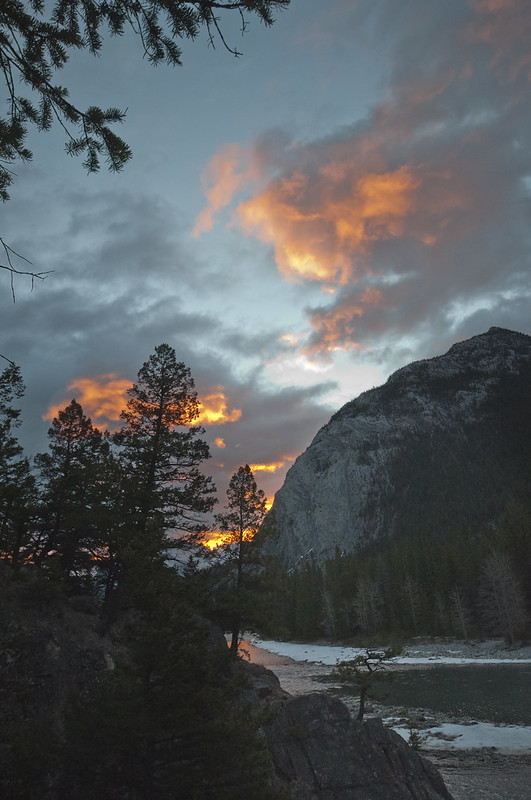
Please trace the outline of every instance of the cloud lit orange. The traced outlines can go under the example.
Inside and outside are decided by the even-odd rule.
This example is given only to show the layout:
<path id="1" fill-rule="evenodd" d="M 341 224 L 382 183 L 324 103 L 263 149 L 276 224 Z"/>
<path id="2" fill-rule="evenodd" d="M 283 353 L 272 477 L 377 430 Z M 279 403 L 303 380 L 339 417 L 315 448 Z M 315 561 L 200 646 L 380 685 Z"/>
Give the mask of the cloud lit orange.
<path id="1" fill-rule="evenodd" d="M 75 397 L 82 407 L 84 412 L 97 427 L 112 429 L 118 427 L 121 412 L 125 407 L 128 399 L 127 392 L 132 382 L 113 373 L 88 378 L 76 378 L 68 385 L 67 390 L 72 393 L 69 398 L 50 406 L 42 418 L 50 421 Z M 236 408 L 229 410 L 223 388 L 219 386 L 199 399 L 199 416 L 190 421 L 193 425 L 220 425 L 240 419 L 242 411 Z M 217 447 L 224 448 L 223 439 L 216 439 L 215 443 Z"/>
<path id="2" fill-rule="evenodd" d="M 357 319 L 363 316 L 368 307 L 378 307 L 383 301 L 383 295 L 381 291 L 373 287 L 369 287 L 354 299 L 350 299 L 339 303 L 329 310 L 321 311 L 314 311 L 311 315 L 312 326 L 315 332 L 314 338 L 315 342 L 305 345 L 304 352 L 309 356 L 317 354 L 324 356 L 334 351 L 347 348 L 356 347 L 356 329 Z"/>
<path id="3" fill-rule="evenodd" d="M 115 373 L 110 373 L 91 378 L 76 378 L 68 385 L 67 389 L 82 407 L 84 412 L 96 426 L 106 428 L 114 428 L 119 419 L 121 411 L 125 407 L 127 400 L 127 391 L 131 386 L 131 381 L 120 377 Z M 43 420 L 51 420 L 70 402 L 71 398 L 60 403 L 51 405 L 43 416 Z"/>
<path id="4" fill-rule="evenodd" d="M 245 147 L 235 142 L 224 146 L 212 157 L 202 175 L 202 182 L 208 202 L 206 207 L 201 211 L 196 220 L 192 235 L 197 236 L 208 231 L 212 228 L 216 214 L 229 204 L 236 192 L 247 185 L 251 179 L 252 168 L 248 166 L 248 153 Z"/>
<path id="5" fill-rule="evenodd" d="M 394 171 L 364 172 L 354 157 L 351 161 L 331 162 L 317 175 L 310 177 L 299 173 L 272 181 L 266 189 L 237 207 L 244 231 L 274 245 L 277 265 L 284 277 L 319 281 L 325 283 L 344 284 L 357 277 L 356 256 L 364 252 L 367 245 L 377 240 L 400 236 L 404 228 L 403 221 L 415 207 L 415 193 L 421 181 L 406 164 Z"/>
<path id="6" fill-rule="evenodd" d="M 249 466 L 253 473 L 258 472 L 268 472 L 273 473 L 285 466 L 286 462 L 294 460 L 294 457 L 285 457 L 282 461 L 266 464 L 250 464 Z"/>
<path id="7" fill-rule="evenodd" d="M 200 397 L 199 415 L 195 423 L 201 425 L 220 425 L 228 423 L 235 422 L 241 418 L 242 413 L 241 409 L 234 408 L 229 410 L 223 387 L 218 386 L 211 392 Z"/>
<path id="8" fill-rule="evenodd" d="M 529 185 L 521 183 L 529 168 L 524 142 L 528 114 L 527 101 L 531 71 L 531 4 L 529 0 L 467 0 L 459 10 L 424 16 L 422 25 L 433 48 L 426 47 L 425 69 L 418 70 L 417 54 L 406 47 L 402 30 L 388 37 L 393 48 L 387 93 L 358 120 L 316 140 L 276 140 L 254 174 L 248 167 L 253 145 L 221 151 L 204 174 L 208 177 L 207 210 L 211 224 L 217 208 L 232 206 L 231 226 L 238 222 L 244 233 L 270 246 L 279 272 L 286 280 L 317 283 L 322 291 L 333 294 L 331 301 L 305 310 L 312 330 L 304 329 L 298 340 L 283 338 L 282 345 L 311 360 L 324 355 L 328 362 L 333 351 L 366 346 L 371 337 L 378 340 L 387 325 L 407 329 L 406 318 L 417 319 L 439 298 L 436 314 L 457 285 L 465 296 L 488 270 L 489 252 L 474 272 L 470 265 L 503 218 L 511 230 L 509 199 L 518 184 L 516 210 Z M 417 8 L 414 3 L 404 18 L 404 25 Z M 397 308 L 408 310 L 399 321 Z M 308 297 L 315 297 L 313 289 L 304 287 Z M 423 289 L 422 306 L 416 298 Z M 480 230 L 479 247 L 473 243 Z"/>

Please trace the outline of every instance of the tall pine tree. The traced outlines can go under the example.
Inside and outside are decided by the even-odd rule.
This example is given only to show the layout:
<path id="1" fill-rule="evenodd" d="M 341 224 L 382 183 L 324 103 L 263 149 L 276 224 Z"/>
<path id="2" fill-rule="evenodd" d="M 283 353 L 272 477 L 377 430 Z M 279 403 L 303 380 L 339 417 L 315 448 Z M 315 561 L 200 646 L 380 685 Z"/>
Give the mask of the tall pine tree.
<path id="1" fill-rule="evenodd" d="M 231 633 L 231 649 L 234 653 L 237 651 L 239 636 L 242 624 L 244 578 L 246 566 L 253 551 L 252 542 L 266 514 L 266 498 L 264 492 L 258 489 L 251 468 L 247 464 L 240 467 L 232 477 L 227 492 L 227 512 L 216 515 L 216 520 L 221 530 L 226 534 L 224 547 L 233 555 L 229 560 L 232 567 L 232 610 L 230 623 Z"/>
<path id="2" fill-rule="evenodd" d="M 138 380 L 129 391 L 129 400 L 122 414 L 123 428 L 114 435 L 114 441 L 120 448 L 120 459 L 124 475 L 124 513 L 131 522 L 133 531 L 145 540 L 148 533 L 154 558 L 167 548 L 179 546 L 184 540 L 188 540 L 207 528 L 203 515 L 212 510 L 215 500 L 215 488 L 210 477 L 203 475 L 200 469 L 201 463 L 210 457 L 208 445 L 201 437 L 205 433 L 202 427 L 192 425 L 198 416 L 199 406 L 197 395 L 189 368 L 177 361 L 174 349 L 167 344 L 160 344 L 138 372 Z"/>
<path id="3" fill-rule="evenodd" d="M 109 508 L 105 467 L 110 456 L 108 439 L 91 423 L 78 402 L 74 399 L 53 420 L 48 433 L 50 443 L 48 452 L 36 455 L 35 461 L 39 470 L 41 488 L 40 529 L 35 548 L 36 560 L 40 563 L 52 556 L 58 558 L 62 574 L 67 578 L 88 578 L 93 559 L 98 555 L 104 545 L 101 538 L 102 524 L 102 509 Z"/>

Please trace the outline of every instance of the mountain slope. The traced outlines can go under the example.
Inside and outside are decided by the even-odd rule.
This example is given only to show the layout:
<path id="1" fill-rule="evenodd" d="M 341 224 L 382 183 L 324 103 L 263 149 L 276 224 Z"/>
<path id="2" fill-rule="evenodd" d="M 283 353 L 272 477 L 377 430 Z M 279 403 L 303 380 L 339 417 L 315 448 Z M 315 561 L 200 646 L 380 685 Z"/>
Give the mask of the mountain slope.
<path id="1" fill-rule="evenodd" d="M 337 548 L 347 552 L 378 537 L 396 536 L 406 532 L 438 537 L 460 528 L 495 524 L 510 500 L 529 503 L 531 480 L 531 336 L 493 327 L 488 332 L 455 345 L 444 355 L 410 364 L 394 373 L 383 386 L 367 391 L 341 408 L 317 434 L 308 448 L 295 462 L 275 498 L 272 513 L 280 536 L 271 547 L 289 567 L 310 552 L 319 563 L 334 555 Z"/>

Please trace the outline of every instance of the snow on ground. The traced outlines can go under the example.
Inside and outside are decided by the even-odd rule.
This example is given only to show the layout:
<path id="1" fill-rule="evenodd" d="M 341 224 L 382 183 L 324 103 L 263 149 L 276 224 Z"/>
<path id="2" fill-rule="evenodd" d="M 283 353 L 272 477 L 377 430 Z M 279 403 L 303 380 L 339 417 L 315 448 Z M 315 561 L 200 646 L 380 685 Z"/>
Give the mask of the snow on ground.
<path id="1" fill-rule="evenodd" d="M 481 722 L 476 722 L 462 725 L 453 723 L 443 723 L 438 726 L 419 731 L 422 748 L 450 750 L 460 749 L 494 748 L 497 752 L 505 754 L 514 754 L 531 751 L 531 727 L 508 725 L 497 725 Z M 383 720 L 408 742 L 411 733 L 410 729 L 402 726 L 394 725 L 392 720 Z"/>
<path id="2" fill-rule="evenodd" d="M 287 657 L 297 661 L 302 661 L 335 666 L 338 660 L 345 660 L 354 658 L 357 654 L 365 651 L 344 647 L 294 643 L 292 642 L 280 642 L 272 640 L 262 640 L 252 635 L 249 639 L 252 645 L 278 655 Z"/>
<path id="3" fill-rule="evenodd" d="M 423 748 L 451 750 L 464 750 L 484 748 L 494 748 L 497 752 L 505 754 L 518 754 L 531 751 L 531 727 L 468 721 L 461 724 L 443 722 L 436 726 L 419 731 Z M 408 667 L 425 664 L 456 665 L 480 663 L 487 664 L 531 663 L 531 647 L 512 652 L 504 650 L 500 642 L 487 642 L 476 645 L 464 643 L 438 645 L 434 644 L 414 645 L 405 649 L 405 655 L 394 658 L 391 663 Z M 255 636 L 248 636 L 251 645 L 282 657 L 286 657 L 298 662 L 335 666 L 338 660 L 352 660 L 356 655 L 365 653 L 364 649 L 331 645 L 305 644 L 261 639 Z M 409 739 L 411 730 L 396 720 L 389 718 L 385 722 L 405 739 Z"/>
<path id="4" fill-rule="evenodd" d="M 457 666 L 481 662 L 486 664 L 531 663 L 531 648 L 525 648 L 525 652 L 515 650 L 513 658 L 507 651 L 500 651 L 498 655 L 492 655 L 492 647 L 488 655 L 480 648 L 474 650 L 472 646 L 462 645 L 457 651 L 446 647 L 435 647 L 431 645 L 419 645 L 413 649 L 406 649 L 405 654 L 392 659 L 391 663 L 408 666 L 437 663 Z M 271 640 L 262 640 L 254 635 L 248 638 L 252 645 L 278 655 L 292 658 L 293 660 L 335 666 L 337 661 L 354 659 L 357 655 L 366 653 L 364 648 L 343 647 L 334 645 L 304 644 L 291 642 L 282 642 Z M 470 654 L 463 655 L 462 650 L 469 650 Z"/>

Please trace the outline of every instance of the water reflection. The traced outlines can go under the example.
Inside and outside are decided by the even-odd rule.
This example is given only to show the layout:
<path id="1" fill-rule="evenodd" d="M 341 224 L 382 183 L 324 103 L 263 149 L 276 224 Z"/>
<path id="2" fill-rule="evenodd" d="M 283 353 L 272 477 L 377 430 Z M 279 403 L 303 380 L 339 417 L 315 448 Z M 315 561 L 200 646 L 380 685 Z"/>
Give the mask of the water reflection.
<path id="1" fill-rule="evenodd" d="M 408 708 L 423 708 L 472 718 L 481 721 L 531 725 L 531 665 L 511 665 L 493 665 L 449 667 L 433 667 L 396 673 L 394 679 L 388 683 L 382 683 L 372 694 L 387 704 L 404 706 Z"/>

